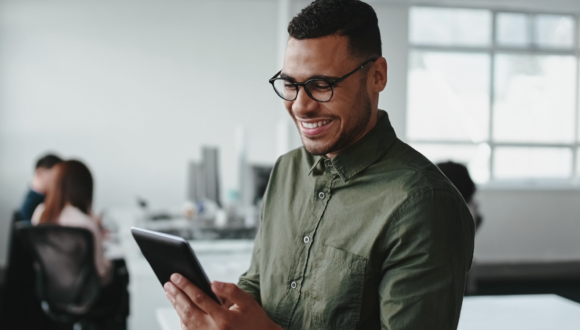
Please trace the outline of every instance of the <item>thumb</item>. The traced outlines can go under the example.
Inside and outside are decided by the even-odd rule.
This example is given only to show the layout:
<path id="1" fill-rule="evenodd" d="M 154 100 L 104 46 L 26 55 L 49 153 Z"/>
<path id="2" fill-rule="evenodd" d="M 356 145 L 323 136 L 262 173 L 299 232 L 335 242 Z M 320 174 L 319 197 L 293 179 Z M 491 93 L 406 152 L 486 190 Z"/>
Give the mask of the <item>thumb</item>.
<path id="1" fill-rule="evenodd" d="M 237 305 L 246 305 L 253 300 L 252 296 L 242 290 L 236 285 L 232 283 L 226 283 L 215 281 L 212 284 L 212 291 L 217 295 L 230 301 Z"/>

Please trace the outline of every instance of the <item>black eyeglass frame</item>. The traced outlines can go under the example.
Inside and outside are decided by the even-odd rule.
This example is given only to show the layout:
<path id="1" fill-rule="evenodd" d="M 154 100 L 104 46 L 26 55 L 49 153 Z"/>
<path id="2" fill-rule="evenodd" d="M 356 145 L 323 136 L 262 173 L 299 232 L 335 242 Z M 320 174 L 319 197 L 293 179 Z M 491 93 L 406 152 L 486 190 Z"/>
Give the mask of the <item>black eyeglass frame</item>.
<path id="1" fill-rule="evenodd" d="M 280 74 L 282 70 L 275 74 L 269 81 L 277 95 L 281 98 L 287 101 L 293 101 L 297 99 L 299 92 L 299 88 L 302 86 L 309 97 L 314 100 L 318 102 L 324 103 L 330 101 L 334 94 L 334 87 L 355 73 L 363 68 L 368 64 L 374 62 L 379 58 L 373 58 L 366 61 L 352 71 L 332 82 L 330 82 L 322 78 L 317 78 L 309 79 L 303 83 L 293 82 L 285 78 L 277 78 Z M 314 98 L 310 92 L 306 85 L 307 84 L 314 81 L 322 81 L 329 85 L 331 91 L 331 95 L 329 99 L 325 101 L 321 101 Z M 296 90 L 296 96 L 292 99 L 287 99 L 280 94 L 274 85 L 276 80 L 283 80 L 295 86 Z"/>

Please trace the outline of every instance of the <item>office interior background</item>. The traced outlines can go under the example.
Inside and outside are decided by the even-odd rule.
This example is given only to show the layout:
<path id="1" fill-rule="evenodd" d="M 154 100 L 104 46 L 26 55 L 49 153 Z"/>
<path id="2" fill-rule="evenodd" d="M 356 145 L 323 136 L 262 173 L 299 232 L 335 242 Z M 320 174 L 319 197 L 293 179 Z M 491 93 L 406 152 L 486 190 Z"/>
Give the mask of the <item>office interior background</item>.
<path id="1" fill-rule="evenodd" d="M 95 176 L 96 190 L 95 210 L 126 215 L 137 207 L 136 198 L 146 199 L 152 209 L 179 208 L 188 198 L 189 163 L 201 160 L 204 145 L 219 149 L 219 188 L 223 204 L 231 203 L 240 189 L 239 153 L 253 164 L 272 165 L 280 155 L 300 145 L 299 135 L 267 80 L 281 68 L 287 36 L 286 27 L 291 18 L 310 2 L 285 0 L 195 0 L 143 1 L 1 0 L 0 5 L 0 268 L 5 267 L 10 215 L 21 202 L 31 178 L 35 159 L 48 151 L 86 162 Z M 415 147 L 434 162 L 450 160 L 466 164 L 478 186 L 477 198 L 484 221 L 476 236 L 475 261 L 482 265 L 553 263 L 580 277 L 580 147 L 579 117 L 580 2 L 572 0 L 378 0 L 369 2 L 377 12 L 388 69 L 388 86 L 381 95 L 379 107 L 387 111 L 399 138 Z M 142 330 L 148 316 L 132 307 L 132 327 Z"/>

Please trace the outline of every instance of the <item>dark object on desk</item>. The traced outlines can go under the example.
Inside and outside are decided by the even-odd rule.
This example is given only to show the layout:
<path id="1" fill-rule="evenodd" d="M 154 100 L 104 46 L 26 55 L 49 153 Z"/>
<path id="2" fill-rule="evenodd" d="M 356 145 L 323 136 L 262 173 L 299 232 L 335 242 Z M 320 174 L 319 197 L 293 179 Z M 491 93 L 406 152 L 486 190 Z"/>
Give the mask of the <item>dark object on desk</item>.
<path id="1" fill-rule="evenodd" d="M 173 216 L 167 213 L 158 213 L 156 214 L 152 214 L 149 216 L 150 220 L 156 221 L 159 220 L 170 220 L 174 217 Z"/>
<path id="2" fill-rule="evenodd" d="M 255 239 L 258 228 L 254 227 L 244 228 L 246 227 L 238 228 L 219 228 L 212 227 L 208 228 L 202 228 L 194 232 L 192 239 L 251 239 Z"/>
<path id="3" fill-rule="evenodd" d="M 162 285 L 170 281 L 170 276 L 175 273 L 178 273 L 187 279 L 198 287 L 212 299 L 221 305 L 220 301 L 211 289 L 211 285 L 207 276 L 191 247 L 187 241 L 180 237 L 133 227 L 131 231 L 143 254 L 155 273 Z"/>
<path id="4" fill-rule="evenodd" d="M 82 329 L 126 329 L 126 318 L 128 314 L 128 293 L 126 288 L 128 283 L 128 276 L 123 260 L 115 262 L 113 282 L 106 287 L 101 287 L 94 260 L 94 245 L 92 233 L 87 229 L 54 225 L 44 225 L 34 226 L 19 223 L 15 225 L 18 237 L 31 255 L 34 262 L 36 274 L 36 291 L 44 312 L 50 319 L 65 326 L 78 326 Z"/>
<path id="5" fill-rule="evenodd" d="M 201 162 L 190 162 L 188 172 L 188 198 L 192 201 L 198 201 L 206 199 L 211 200 L 221 207 L 220 191 L 219 186 L 219 152 L 217 148 L 207 147 L 208 146 L 202 148 L 202 158 Z"/>
<path id="6" fill-rule="evenodd" d="M 144 199 L 138 196 L 136 199 L 137 199 L 137 203 L 141 208 L 146 210 L 148 206 L 148 202 Z"/>

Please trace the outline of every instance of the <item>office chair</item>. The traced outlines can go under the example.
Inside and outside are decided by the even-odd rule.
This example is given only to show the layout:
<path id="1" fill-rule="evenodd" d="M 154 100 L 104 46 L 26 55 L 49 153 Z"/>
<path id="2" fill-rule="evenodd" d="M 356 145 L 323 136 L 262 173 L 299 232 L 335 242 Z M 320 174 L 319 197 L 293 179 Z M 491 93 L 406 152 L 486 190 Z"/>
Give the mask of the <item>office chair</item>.
<path id="1" fill-rule="evenodd" d="M 23 220 L 18 213 L 14 211 L 9 232 L 7 262 L 2 294 L 0 296 L 0 327 L 4 330 L 31 329 L 52 329 L 55 322 L 48 318 L 43 311 L 35 291 L 35 272 L 33 266 L 33 260 L 25 247 L 22 243 L 16 236 L 16 229 L 14 224 Z"/>
<path id="2" fill-rule="evenodd" d="M 42 308 L 47 316 L 67 328 L 72 325 L 75 329 L 97 329 L 98 320 L 113 314 L 117 308 L 115 304 L 93 308 L 102 290 L 99 281 L 99 276 L 95 267 L 93 234 L 87 229 L 53 225 L 44 225 L 34 226 L 24 223 L 15 223 L 17 234 L 22 243 L 26 246 L 33 259 L 36 273 L 36 291 L 41 303 Z"/>

